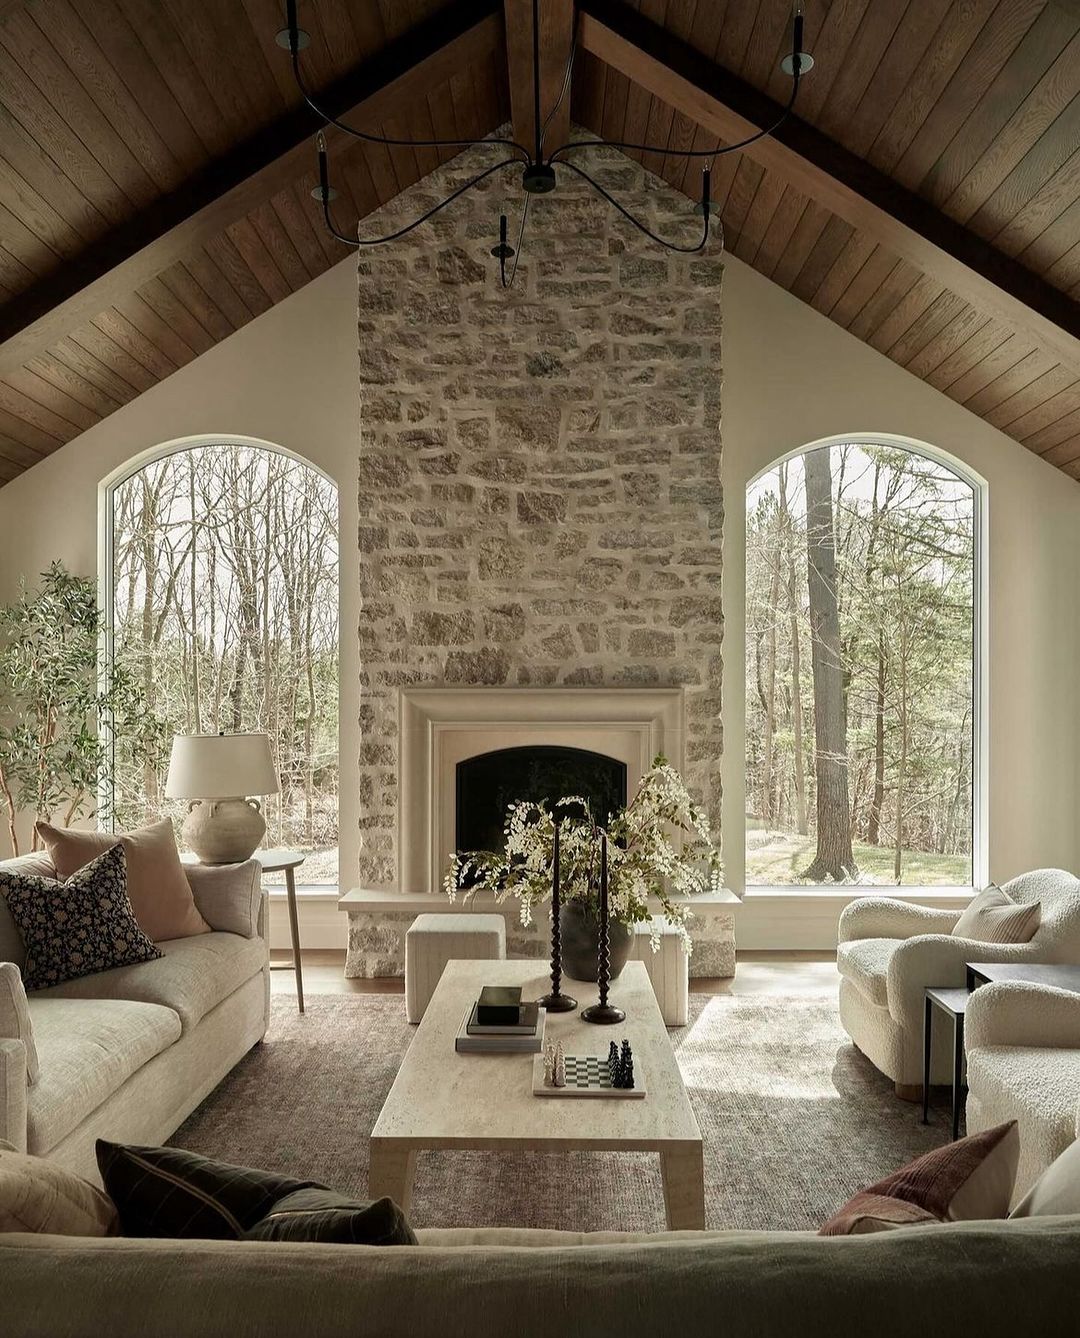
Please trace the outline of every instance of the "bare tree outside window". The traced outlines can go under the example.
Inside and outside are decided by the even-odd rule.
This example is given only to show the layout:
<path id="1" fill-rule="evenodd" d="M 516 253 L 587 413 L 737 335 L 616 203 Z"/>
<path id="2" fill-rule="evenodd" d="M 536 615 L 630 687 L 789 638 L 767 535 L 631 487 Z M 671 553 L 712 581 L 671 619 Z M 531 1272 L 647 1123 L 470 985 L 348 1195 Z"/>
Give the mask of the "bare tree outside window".
<path id="1" fill-rule="evenodd" d="M 338 571 L 337 488 L 314 468 L 277 451 L 223 442 L 181 450 L 147 464 L 112 490 L 112 586 L 115 659 L 137 676 L 150 707 L 177 733 L 265 731 L 270 735 L 281 780 L 281 794 L 266 798 L 267 843 L 307 851 L 303 882 L 335 884 L 338 876 Z M 164 769 L 138 765 L 125 753 L 123 737 L 117 738 L 112 821 L 117 828 L 134 826 L 165 812 L 180 820 L 184 806 L 164 800 Z"/>
<path id="2" fill-rule="evenodd" d="M 972 883 L 974 688 L 975 496 L 972 486 L 942 464 L 900 447 L 853 443 L 816 449 L 783 462 L 750 485 L 747 498 L 746 650 L 747 750 L 746 879 L 748 886 L 819 883 L 968 886 Z"/>

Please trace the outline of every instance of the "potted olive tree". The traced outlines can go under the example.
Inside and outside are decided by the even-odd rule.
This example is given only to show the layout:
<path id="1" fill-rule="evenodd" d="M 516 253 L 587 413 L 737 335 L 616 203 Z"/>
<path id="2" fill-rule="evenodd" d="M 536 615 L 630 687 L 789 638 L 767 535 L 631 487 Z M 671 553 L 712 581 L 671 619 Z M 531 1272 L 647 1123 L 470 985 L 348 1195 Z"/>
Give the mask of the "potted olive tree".
<path id="1" fill-rule="evenodd" d="M 720 886 L 721 865 L 706 816 L 694 803 L 679 773 L 659 755 L 641 780 L 631 801 L 601 827 L 583 797 L 565 796 L 554 803 L 520 802 L 508 808 L 503 851 L 458 852 L 451 860 L 443 885 L 451 900 L 487 889 L 499 903 L 511 896 L 518 898 L 522 925 L 531 925 L 535 908 L 551 897 L 555 821 L 559 821 L 562 961 L 567 975 L 576 980 L 596 980 L 597 964 L 600 835 L 605 830 L 608 838 L 611 979 L 618 976 L 628 958 L 635 925 L 650 920 L 649 897 L 656 897 L 666 919 L 680 930 L 689 953 L 691 945 L 686 925 L 693 908 L 688 897 Z"/>
<path id="2" fill-rule="evenodd" d="M 101 783 L 109 778 L 111 757 L 98 725 L 107 720 L 137 758 L 153 764 L 164 744 L 166 726 L 148 711 L 141 687 L 128 671 L 113 664 L 103 676 L 99 666 L 100 643 L 104 625 L 93 581 L 72 575 L 56 561 L 43 574 L 37 592 L 24 591 L 14 603 L 0 610 L 0 792 L 6 812 L 12 854 L 20 854 L 17 814 L 30 811 L 37 819 L 59 819 L 64 825 L 96 814 Z"/>

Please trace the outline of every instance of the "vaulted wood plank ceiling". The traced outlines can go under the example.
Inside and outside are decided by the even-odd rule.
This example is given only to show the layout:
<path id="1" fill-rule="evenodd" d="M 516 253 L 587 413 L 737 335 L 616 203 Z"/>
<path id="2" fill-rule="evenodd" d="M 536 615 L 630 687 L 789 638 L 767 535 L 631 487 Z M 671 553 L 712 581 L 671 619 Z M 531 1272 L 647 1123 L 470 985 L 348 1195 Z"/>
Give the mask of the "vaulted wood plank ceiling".
<path id="1" fill-rule="evenodd" d="M 799 93 L 798 122 L 767 150 L 719 156 L 712 177 L 729 251 L 1072 476 L 1080 474 L 1080 4 L 1072 0 L 806 0 L 806 43 L 817 63 Z M 280 0 L 0 0 L 0 481 L 13 477 L 349 254 L 321 226 L 310 137 L 318 121 L 303 107 L 275 33 L 285 24 Z M 695 199 L 701 165 L 671 156 L 673 148 L 711 147 L 728 129 L 786 99 L 790 85 L 778 65 L 790 42 L 790 0 L 588 0 L 581 6 L 571 105 L 574 120 L 606 139 L 663 144 L 670 152 L 636 156 Z M 495 0 L 300 0 L 301 23 L 313 39 L 303 58 L 310 78 L 333 108 L 389 135 L 474 137 L 528 114 L 527 3 Z M 368 147 L 340 139 L 332 145 L 339 225 L 347 228 L 435 167 L 446 152 Z M 541 0 L 549 49 L 566 39 L 570 0 Z"/>

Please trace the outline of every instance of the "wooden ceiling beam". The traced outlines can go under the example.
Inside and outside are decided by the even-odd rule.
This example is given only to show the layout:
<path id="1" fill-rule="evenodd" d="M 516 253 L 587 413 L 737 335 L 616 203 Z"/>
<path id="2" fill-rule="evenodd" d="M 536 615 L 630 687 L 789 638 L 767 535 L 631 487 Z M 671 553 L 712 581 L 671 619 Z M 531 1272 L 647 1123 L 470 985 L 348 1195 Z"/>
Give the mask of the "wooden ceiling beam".
<path id="1" fill-rule="evenodd" d="M 763 137 L 742 151 L 746 157 L 781 176 L 788 184 L 986 312 L 1024 330 L 1044 347 L 1074 366 L 1080 361 L 1080 306 L 1067 295 L 794 115 L 774 134 Z M 782 110 L 774 101 L 626 5 L 604 0 L 579 0 L 578 43 L 584 49 L 726 143 L 739 142 L 776 121 Z"/>
<path id="2" fill-rule="evenodd" d="M 546 156 L 569 139 L 571 90 L 564 86 L 567 66 L 573 41 L 575 12 L 574 0 L 538 0 L 540 75 L 539 81 L 541 129 L 550 117 L 543 141 Z M 534 0 L 504 0 L 507 57 L 514 138 L 533 155 L 535 133 L 533 59 Z"/>
<path id="3" fill-rule="evenodd" d="M 0 312 L 0 378 L 23 364 L 152 279 L 314 167 L 313 135 L 324 125 L 320 117 L 303 104 L 229 151 L 173 194 L 166 196 L 4 305 Z M 503 51 L 504 36 L 500 0 L 456 0 L 321 93 L 319 102 L 328 112 L 362 128 L 374 130 L 453 76 Z M 326 134 L 329 150 L 359 141 L 329 127 Z"/>

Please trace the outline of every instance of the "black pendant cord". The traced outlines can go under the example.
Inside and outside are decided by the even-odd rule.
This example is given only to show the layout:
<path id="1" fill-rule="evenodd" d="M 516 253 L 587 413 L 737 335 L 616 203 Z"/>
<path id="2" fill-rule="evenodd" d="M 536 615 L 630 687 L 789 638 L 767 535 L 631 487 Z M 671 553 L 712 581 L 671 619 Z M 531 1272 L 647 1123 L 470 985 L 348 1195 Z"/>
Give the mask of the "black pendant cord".
<path id="1" fill-rule="evenodd" d="M 507 158 L 489 167 L 466 182 L 437 204 L 416 219 L 391 233 L 376 238 L 351 238 L 339 231 L 334 224 L 330 210 L 330 192 L 326 148 L 320 131 L 318 149 L 320 176 L 320 193 L 325 223 L 334 237 L 348 245 L 360 248 L 380 245 L 400 239 L 431 218 L 481 182 L 495 173 L 518 162 L 516 157 Z"/>
<path id="2" fill-rule="evenodd" d="M 298 88 L 306 103 L 323 121 L 358 139 L 391 147 L 434 148 L 462 148 L 484 145 L 501 145 L 515 150 L 526 165 L 530 160 L 528 149 L 510 138 L 428 139 L 411 139 L 389 137 L 359 130 L 328 112 L 315 101 L 302 76 L 299 57 L 299 31 L 296 0 L 287 0 L 287 30 L 289 34 L 289 49 L 294 77 Z"/>

